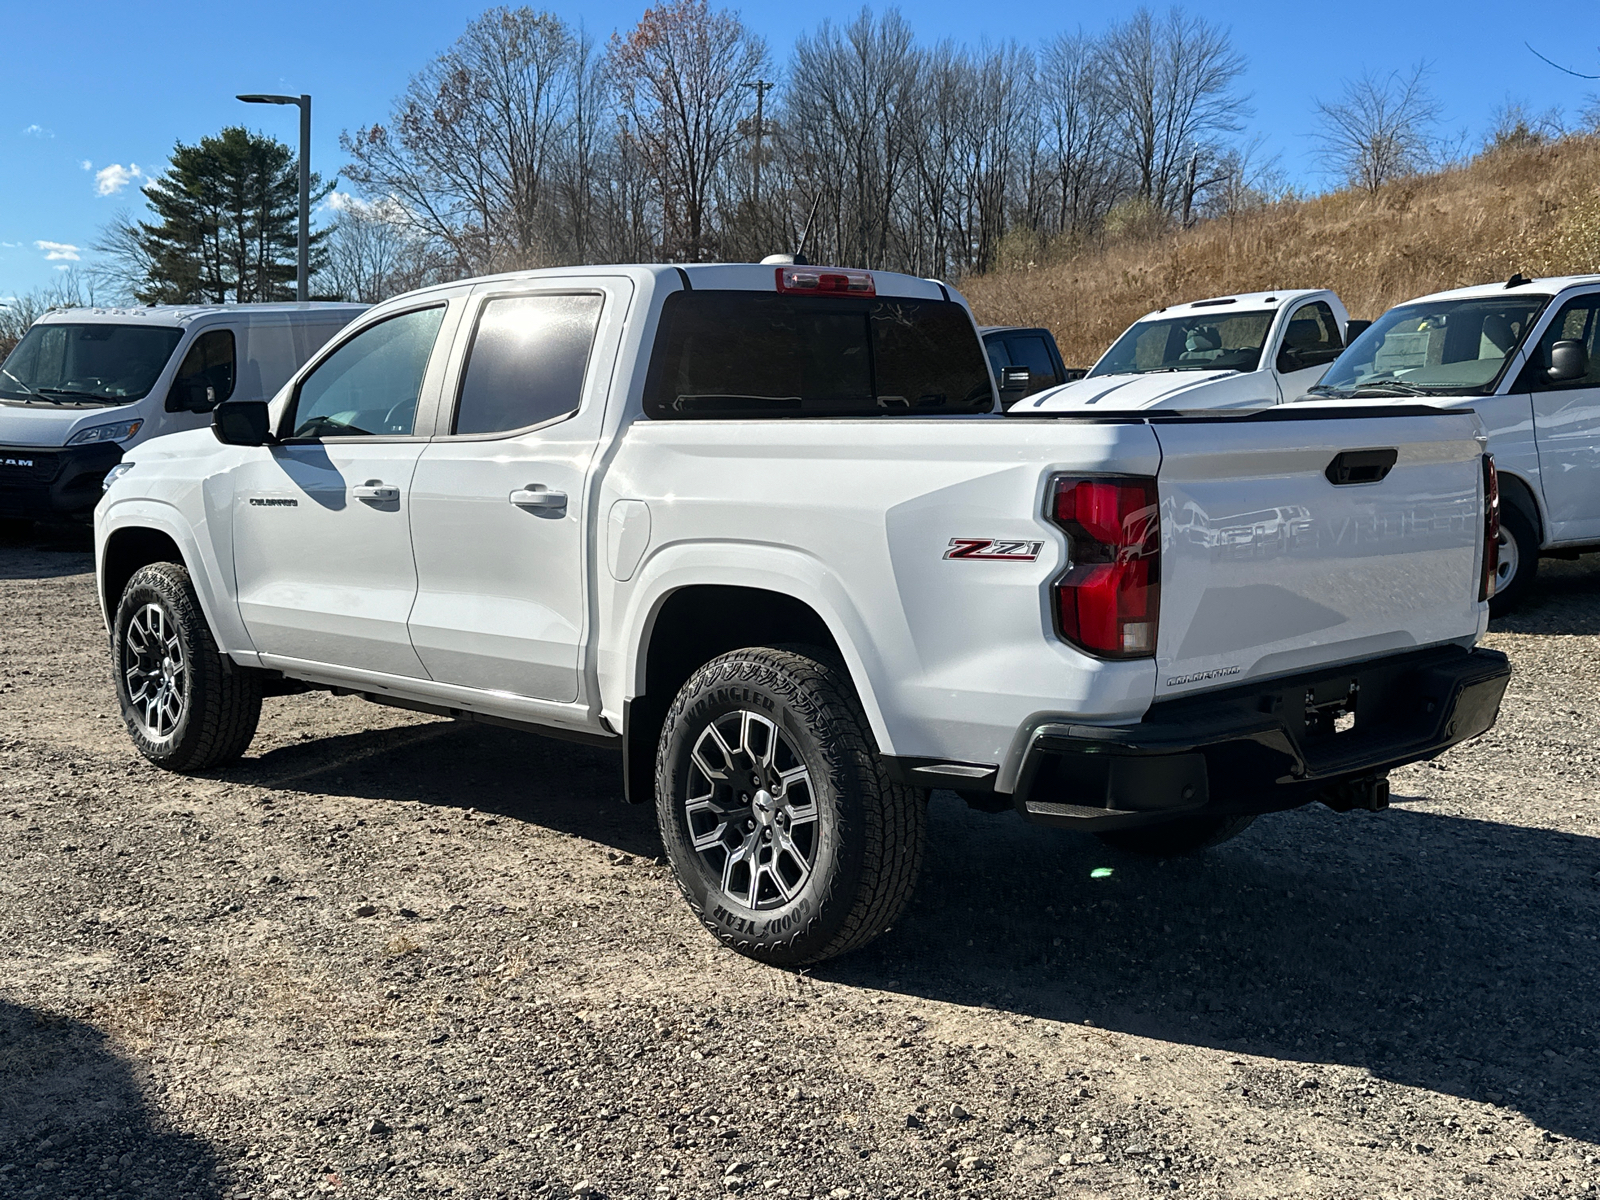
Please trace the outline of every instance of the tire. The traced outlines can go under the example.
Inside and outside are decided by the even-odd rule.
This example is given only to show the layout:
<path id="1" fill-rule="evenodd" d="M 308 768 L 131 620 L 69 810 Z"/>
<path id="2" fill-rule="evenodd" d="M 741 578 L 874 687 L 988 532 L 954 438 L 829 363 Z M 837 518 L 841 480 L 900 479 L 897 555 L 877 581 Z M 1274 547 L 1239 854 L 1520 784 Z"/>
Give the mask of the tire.
<path id="1" fill-rule="evenodd" d="M 179 564 L 163 562 L 144 566 L 131 577 L 118 604 L 113 630 L 113 657 L 118 698 L 125 725 L 139 752 L 157 766 L 179 773 L 200 772 L 237 759 L 249 746 L 259 721 L 262 693 L 258 676 L 238 666 L 219 651 L 199 605 L 187 570 Z"/>
<path id="2" fill-rule="evenodd" d="M 1160 824 L 1130 829 L 1101 832 L 1096 835 L 1103 843 L 1120 851 L 1155 857 L 1177 857 L 1194 854 L 1227 841 L 1244 832 L 1256 819 L 1254 815 L 1220 816 L 1197 815 L 1178 819 Z"/>
<path id="3" fill-rule="evenodd" d="M 1502 503 L 1501 514 L 1500 565 L 1497 571 L 1496 590 L 1490 601 L 1491 617 L 1502 617 L 1522 601 L 1537 575 L 1539 563 L 1539 537 L 1533 521 L 1519 508 Z"/>
<path id="4" fill-rule="evenodd" d="M 680 690 L 665 719 L 656 760 L 657 809 L 662 838 L 680 888 L 696 916 L 722 943 L 758 961 L 790 967 L 816 963 L 864 946 L 889 929 L 908 904 L 920 870 L 926 831 L 926 793 L 889 780 L 862 708 L 844 668 L 816 649 L 757 647 L 727 653 L 700 668 Z"/>

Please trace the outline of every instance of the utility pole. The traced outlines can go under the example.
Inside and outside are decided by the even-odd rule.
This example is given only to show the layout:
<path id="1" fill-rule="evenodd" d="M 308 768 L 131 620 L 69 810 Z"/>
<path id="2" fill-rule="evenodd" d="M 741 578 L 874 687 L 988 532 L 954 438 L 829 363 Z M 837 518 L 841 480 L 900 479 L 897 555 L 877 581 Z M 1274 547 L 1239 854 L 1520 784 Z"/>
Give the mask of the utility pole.
<path id="1" fill-rule="evenodd" d="M 763 136 L 764 132 L 764 95 L 776 85 L 772 82 L 758 79 L 742 85 L 755 89 L 757 96 L 757 109 L 755 123 L 755 148 L 753 169 L 754 173 L 754 202 L 758 212 L 760 205 L 760 180 Z"/>

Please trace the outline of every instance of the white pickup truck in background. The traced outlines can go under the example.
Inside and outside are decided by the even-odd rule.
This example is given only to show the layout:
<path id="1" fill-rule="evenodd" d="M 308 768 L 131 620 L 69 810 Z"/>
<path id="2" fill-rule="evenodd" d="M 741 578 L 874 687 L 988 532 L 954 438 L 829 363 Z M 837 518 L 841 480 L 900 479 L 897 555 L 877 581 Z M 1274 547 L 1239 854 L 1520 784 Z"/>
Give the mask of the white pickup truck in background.
<path id="1" fill-rule="evenodd" d="M 1096 833 L 1125 850 L 1180 854 L 1231 837 L 1258 815 L 1320 801 L 1340 810 L 1386 804 L 1388 769 L 1435 755 L 1493 724 L 1509 671 L 1504 655 L 1479 648 L 1493 563 L 1492 473 L 1473 414 L 1404 407 L 1277 406 L 1253 413 L 993 416 L 994 381 L 968 307 L 943 284 L 891 274 L 795 265 L 559 268 L 455 283 L 393 299 L 364 315 L 303 368 L 272 401 L 220 405 L 213 428 L 156 439 L 118 466 L 95 517 L 98 577 L 125 726 L 146 758 L 176 772 L 209 769 L 247 750 L 266 694 L 317 685 L 456 719 L 491 721 L 617 748 L 627 798 L 652 802 L 682 892 L 705 927 L 736 950 L 774 963 L 811 963 L 866 943 L 890 926 L 908 901 L 921 864 L 928 789 L 955 788 L 975 806 Z"/>
<path id="2" fill-rule="evenodd" d="M 1483 422 L 1500 475 L 1501 513 L 1497 584 L 1493 606 L 1496 615 L 1509 611 L 1536 576 L 1540 555 L 1570 557 L 1600 549 L 1600 275 L 1527 280 L 1518 274 L 1506 282 L 1463 288 L 1410 300 L 1388 311 L 1355 339 L 1308 397 L 1360 402 L 1424 403 L 1474 410 Z"/>
<path id="3" fill-rule="evenodd" d="M 1207 299 L 1163 308 L 1140 319 L 1125 331 L 1083 378 L 1027 396 L 1007 409 L 1011 415 L 1044 412 L 1171 409 L 1252 408 L 1299 399 L 1318 379 L 1347 343 L 1348 313 L 1335 293 L 1324 290 L 1280 290 Z"/>

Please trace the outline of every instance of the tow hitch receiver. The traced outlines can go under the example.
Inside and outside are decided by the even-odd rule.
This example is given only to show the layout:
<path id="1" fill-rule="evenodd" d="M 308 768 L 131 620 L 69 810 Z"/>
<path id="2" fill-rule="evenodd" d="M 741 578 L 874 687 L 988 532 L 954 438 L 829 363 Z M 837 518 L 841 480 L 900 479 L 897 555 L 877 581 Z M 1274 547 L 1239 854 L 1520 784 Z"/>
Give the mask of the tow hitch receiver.
<path id="1" fill-rule="evenodd" d="M 1386 772 L 1354 779 L 1344 780 L 1323 789 L 1317 798 L 1335 812 L 1344 813 L 1358 809 L 1375 812 L 1385 810 L 1389 804 L 1389 785 Z"/>

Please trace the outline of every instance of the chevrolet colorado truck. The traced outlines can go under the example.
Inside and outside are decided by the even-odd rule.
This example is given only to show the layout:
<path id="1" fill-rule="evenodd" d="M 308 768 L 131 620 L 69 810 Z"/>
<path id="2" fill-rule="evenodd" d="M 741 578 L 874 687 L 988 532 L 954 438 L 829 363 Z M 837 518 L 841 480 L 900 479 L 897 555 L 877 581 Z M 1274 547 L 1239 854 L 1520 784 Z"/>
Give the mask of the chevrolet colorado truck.
<path id="1" fill-rule="evenodd" d="M 1220 297 L 1170 306 L 1149 314 L 1130 326 L 1081 379 L 1029 395 L 1007 409 L 1018 414 L 1067 410 L 1251 408 L 1297 400 L 1317 381 L 1346 344 L 1350 320 L 1343 304 L 1333 292 L 1324 290 L 1282 290 Z"/>
<path id="2" fill-rule="evenodd" d="M 1257 815 L 1321 800 L 1337 809 L 1383 806 L 1389 768 L 1432 756 L 1492 725 L 1509 672 L 1504 655 L 1478 648 L 1493 567 L 1493 472 L 1473 413 L 1308 404 L 1253 412 L 994 417 L 995 383 L 969 309 L 945 284 L 887 273 L 789 266 L 699 265 L 552 269 L 460 282 L 392 299 L 362 316 L 295 374 L 274 400 L 220 404 L 211 428 L 151 440 L 115 468 L 96 514 L 97 570 L 121 711 L 137 750 L 168 770 L 205 771 L 246 751 L 266 695 L 315 685 L 454 719 L 488 721 L 616 748 L 628 801 L 653 802 L 676 879 L 699 921 L 733 949 L 775 964 L 811 963 L 867 943 L 901 914 L 920 871 L 928 791 L 953 788 L 975 806 L 1088 831 L 1132 852 L 1185 853 L 1235 834 Z"/>
<path id="3" fill-rule="evenodd" d="M 1600 275 L 1528 279 L 1519 274 L 1506 281 L 1463 288 L 1406 301 L 1385 313 L 1344 351 L 1307 398 L 1365 403 L 1426 404 L 1473 409 L 1483 422 L 1500 475 L 1502 509 L 1493 613 L 1508 613 L 1535 579 L 1541 556 L 1574 558 L 1600 549 Z"/>

